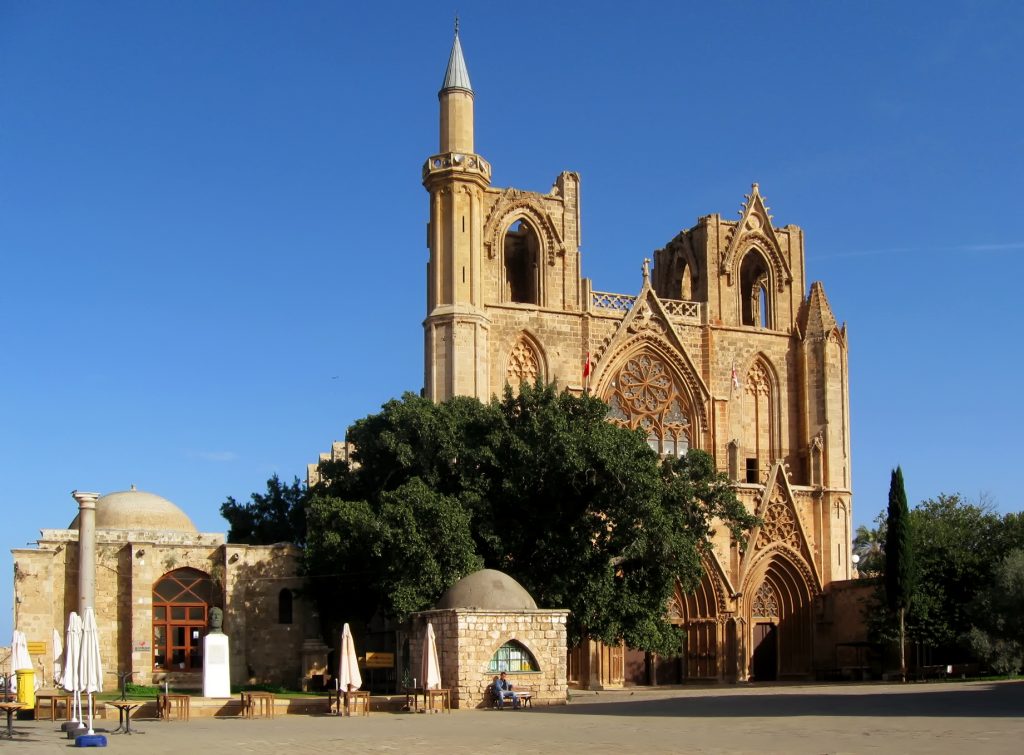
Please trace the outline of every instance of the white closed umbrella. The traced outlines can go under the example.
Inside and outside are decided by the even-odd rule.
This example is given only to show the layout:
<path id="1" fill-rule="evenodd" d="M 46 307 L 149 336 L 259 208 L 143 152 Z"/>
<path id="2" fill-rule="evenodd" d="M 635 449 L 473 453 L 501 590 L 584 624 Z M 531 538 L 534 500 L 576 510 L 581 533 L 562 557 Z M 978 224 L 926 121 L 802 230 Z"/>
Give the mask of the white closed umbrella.
<path id="1" fill-rule="evenodd" d="M 362 683 L 361 675 L 358 666 L 358 659 L 354 643 L 354 639 L 348 623 L 344 623 L 342 630 L 338 679 L 339 689 L 346 693 L 350 691 L 359 689 Z"/>
<path id="2" fill-rule="evenodd" d="M 28 650 L 26 635 L 22 632 L 18 630 L 14 630 L 12 637 L 11 668 L 11 672 L 13 673 L 19 670 L 33 670 L 33 665 Z"/>
<path id="3" fill-rule="evenodd" d="M 28 652 L 27 641 L 25 634 L 18 630 L 14 630 L 12 636 L 12 640 L 10 660 L 10 677 L 12 681 L 12 689 L 17 690 L 17 677 L 16 673 L 18 670 L 33 669 L 32 662 Z"/>
<path id="4" fill-rule="evenodd" d="M 424 690 L 441 688 L 441 681 L 440 666 L 437 651 L 435 634 L 431 623 L 428 621 L 424 638 L 421 673 Z"/>
<path id="5" fill-rule="evenodd" d="M 81 618 L 76 612 L 72 611 L 69 616 L 66 635 L 63 673 L 59 681 L 60 687 L 73 694 L 72 716 L 71 721 L 76 722 L 81 721 L 81 688 L 79 682 L 79 662 L 83 629 Z"/>
<path id="6" fill-rule="evenodd" d="M 53 682 L 55 686 L 59 684 L 59 680 L 61 676 L 61 664 L 63 651 L 60 634 L 55 627 L 52 631 L 53 661 Z"/>
<path id="7" fill-rule="evenodd" d="M 89 704 L 89 722 L 88 733 L 93 735 L 93 693 L 102 691 L 103 674 L 98 631 L 94 610 L 89 606 L 85 612 L 83 623 L 81 654 L 79 661 L 79 682 L 81 691 L 88 694 Z"/>

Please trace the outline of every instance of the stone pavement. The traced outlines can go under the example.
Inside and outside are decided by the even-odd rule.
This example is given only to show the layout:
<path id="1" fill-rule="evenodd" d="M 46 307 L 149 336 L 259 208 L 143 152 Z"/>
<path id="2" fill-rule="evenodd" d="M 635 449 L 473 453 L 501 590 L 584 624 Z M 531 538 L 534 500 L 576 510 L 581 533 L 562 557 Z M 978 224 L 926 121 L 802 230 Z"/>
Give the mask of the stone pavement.
<path id="1" fill-rule="evenodd" d="M 599 693 L 575 693 L 570 705 L 519 711 L 470 710 L 443 714 L 376 713 L 368 717 L 280 716 L 274 719 L 194 719 L 188 722 L 137 721 L 144 735 L 110 735 L 107 751 L 141 753 L 274 753 L 482 753 L 489 750 L 508 755 L 523 753 L 890 753 L 1018 753 L 1024 751 L 1024 682 L 969 683 L 811 685 L 794 684 L 634 689 Z M 14 743 L 0 738 L 0 753 L 67 753 L 73 743 L 61 737 L 54 722 L 19 721 Z M 114 728 L 108 720 L 97 725 Z"/>

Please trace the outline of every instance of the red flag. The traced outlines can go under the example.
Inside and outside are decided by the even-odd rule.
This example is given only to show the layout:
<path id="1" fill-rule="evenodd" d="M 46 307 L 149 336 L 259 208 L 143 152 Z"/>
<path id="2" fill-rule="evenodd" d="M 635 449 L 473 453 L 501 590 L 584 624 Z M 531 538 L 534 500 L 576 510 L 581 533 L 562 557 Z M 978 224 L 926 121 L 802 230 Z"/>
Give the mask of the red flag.
<path id="1" fill-rule="evenodd" d="M 583 379 L 587 378 L 591 374 L 592 368 L 592 364 L 590 352 L 587 352 L 585 360 L 583 364 Z"/>

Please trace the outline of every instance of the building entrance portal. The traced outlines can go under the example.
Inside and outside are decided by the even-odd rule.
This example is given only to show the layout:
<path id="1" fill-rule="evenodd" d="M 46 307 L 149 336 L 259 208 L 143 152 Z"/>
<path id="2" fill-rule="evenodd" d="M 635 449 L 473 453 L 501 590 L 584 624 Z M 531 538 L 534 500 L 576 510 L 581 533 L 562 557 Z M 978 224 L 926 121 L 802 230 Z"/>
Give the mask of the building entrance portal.
<path id="1" fill-rule="evenodd" d="M 777 640 L 778 634 L 776 625 L 769 622 L 762 622 L 754 625 L 753 632 L 753 649 L 752 666 L 754 681 L 773 681 L 777 679 L 778 657 L 778 651 Z"/>

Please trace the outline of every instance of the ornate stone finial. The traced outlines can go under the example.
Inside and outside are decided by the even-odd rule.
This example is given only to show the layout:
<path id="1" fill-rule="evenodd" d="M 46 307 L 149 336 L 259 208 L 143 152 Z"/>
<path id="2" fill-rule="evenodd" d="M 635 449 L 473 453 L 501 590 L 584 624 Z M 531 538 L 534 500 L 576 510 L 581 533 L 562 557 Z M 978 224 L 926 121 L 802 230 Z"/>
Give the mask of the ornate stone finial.
<path id="1" fill-rule="evenodd" d="M 459 18 L 457 12 L 455 16 L 454 27 L 454 33 L 456 37 L 458 36 L 459 32 Z"/>
<path id="2" fill-rule="evenodd" d="M 647 258 L 644 258 L 642 265 L 643 282 L 646 284 L 649 282 L 650 272 L 649 267 L 651 260 Z"/>
<path id="3" fill-rule="evenodd" d="M 135 484 L 133 482 L 130 486 L 130 491 L 135 492 L 137 492 L 137 489 Z"/>
<path id="4" fill-rule="evenodd" d="M 759 193 L 759 185 L 757 182 L 753 182 L 752 185 L 752 193 Z"/>

